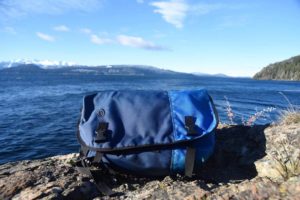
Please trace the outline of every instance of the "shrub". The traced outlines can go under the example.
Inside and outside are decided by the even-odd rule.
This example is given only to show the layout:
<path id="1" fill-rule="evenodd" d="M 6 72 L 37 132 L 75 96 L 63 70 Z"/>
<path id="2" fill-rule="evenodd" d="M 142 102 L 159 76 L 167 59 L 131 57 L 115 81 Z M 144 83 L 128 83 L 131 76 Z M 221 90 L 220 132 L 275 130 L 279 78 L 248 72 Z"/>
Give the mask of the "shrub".
<path id="1" fill-rule="evenodd" d="M 245 119 L 244 116 L 241 116 L 241 121 L 243 125 L 248 126 L 253 126 L 258 119 L 266 118 L 267 114 L 272 112 L 277 109 L 273 107 L 269 107 L 265 108 L 263 110 L 257 111 L 252 115 Z M 235 125 L 234 119 L 236 116 L 233 111 L 231 107 L 231 105 L 227 97 L 225 96 L 224 96 L 226 103 L 226 113 L 229 120 L 230 125 Z"/>

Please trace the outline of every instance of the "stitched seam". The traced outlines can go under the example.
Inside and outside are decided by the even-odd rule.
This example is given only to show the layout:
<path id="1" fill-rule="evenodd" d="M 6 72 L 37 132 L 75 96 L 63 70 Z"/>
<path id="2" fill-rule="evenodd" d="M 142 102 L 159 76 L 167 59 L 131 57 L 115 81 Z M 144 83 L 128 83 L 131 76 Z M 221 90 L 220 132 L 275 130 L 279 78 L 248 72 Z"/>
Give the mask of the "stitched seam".
<path id="1" fill-rule="evenodd" d="M 173 141 L 174 143 L 176 136 L 175 138 L 176 130 L 176 129 L 174 121 L 174 115 L 173 108 L 173 104 L 170 93 L 168 90 L 167 95 L 168 93 L 169 103 L 170 109 L 171 119 L 173 127 L 173 131 L 172 135 L 173 137 Z M 173 166 L 174 162 L 173 164 L 174 154 L 174 150 L 172 150 L 171 161 L 171 172 L 173 172 Z"/>

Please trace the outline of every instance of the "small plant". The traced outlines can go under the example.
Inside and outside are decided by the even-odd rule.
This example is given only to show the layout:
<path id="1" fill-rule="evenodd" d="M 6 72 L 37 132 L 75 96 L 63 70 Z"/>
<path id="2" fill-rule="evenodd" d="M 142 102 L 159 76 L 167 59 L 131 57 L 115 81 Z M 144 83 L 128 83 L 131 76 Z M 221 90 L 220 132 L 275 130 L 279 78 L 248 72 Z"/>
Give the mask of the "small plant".
<path id="1" fill-rule="evenodd" d="M 293 156 L 293 153 L 296 153 L 287 147 L 291 146 L 290 145 L 287 140 L 283 140 L 278 144 L 280 144 L 280 148 L 282 151 L 277 150 L 271 154 L 274 160 L 279 164 L 277 168 L 276 169 L 281 176 L 284 180 L 288 180 L 291 177 L 300 175 L 300 156 L 299 152 L 297 156 Z"/>
<path id="2" fill-rule="evenodd" d="M 232 110 L 231 105 L 227 97 L 225 96 L 224 96 L 226 103 L 226 108 L 227 116 L 229 120 L 231 125 L 235 124 L 234 123 L 233 121 L 234 115 L 234 114 Z"/>
<path id="3" fill-rule="evenodd" d="M 287 97 L 286 95 L 281 92 L 279 92 L 285 99 L 288 103 L 289 105 L 287 109 L 282 111 L 281 110 L 280 117 L 280 122 L 283 124 L 287 124 L 285 125 L 300 123 L 300 111 L 299 107 L 292 105 L 290 101 Z"/>
<path id="4" fill-rule="evenodd" d="M 72 166 L 75 166 L 76 164 L 76 162 L 72 159 L 70 159 L 67 163 Z"/>
<path id="5" fill-rule="evenodd" d="M 276 108 L 272 107 L 267 107 L 260 111 L 258 111 L 254 114 L 250 116 L 247 120 L 243 122 L 243 125 L 250 126 L 254 125 L 255 121 L 256 121 L 261 118 L 264 118 L 265 117 L 267 113 L 269 113 L 273 112 Z"/>
<path id="6" fill-rule="evenodd" d="M 281 124 L 285 124 L 287 125 L 300 123 L 300 111 L 293 112 L 287 111 L 282 111 L 281 114 L 281 121 L 280 119 Z"/>
<path id="7" fill-rule="evenodd" d="M 242 117 L 241 115 L 241 121 L 243 125 L 248 126 L 253 126 L 254 124 L 258 119 L 265 118 L 267 114 L 272 112 L 277 109 L 274 107 L 268 107 L 260 111 L 255 111 L 257 112 L 247 118 L 246 120 L 243 115 Z M 237 124 L 234 121 L 235 114 L 234 113 L 231 107 L 231 105 L 227 97 L 225 96 L 224 96 L 226 103 L 226 110 L 227 116 L 231 125 Z"/>

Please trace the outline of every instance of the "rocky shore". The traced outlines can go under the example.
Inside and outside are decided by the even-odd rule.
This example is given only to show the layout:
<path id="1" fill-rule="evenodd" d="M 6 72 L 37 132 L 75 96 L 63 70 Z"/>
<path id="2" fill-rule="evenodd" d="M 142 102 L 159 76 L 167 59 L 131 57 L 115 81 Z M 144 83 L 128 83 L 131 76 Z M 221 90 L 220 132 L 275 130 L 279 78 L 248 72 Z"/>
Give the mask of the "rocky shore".
<path id="1" fill-rule="evenodd" d="M 300 123 L 291 123 L 293 124 L 261 125 L 252 127 L 220 125 L 217 130 L 216 136 L 217 141 L 215 153 L 202 169 L 199 169 L 193 178 L 187 179 L 179 176 L 160 179 L 142 179 L 120 174 L 110 177 L 110 184 L 118 194 L 114 197 L 106 197 L 99 194 L 95 186 L 88 177 L 82 176 L 74 169 L 73 164 L 77 154 L 71 154 L 52 157 L 46 159 L 8 163 L 0 166 L 0 199 L 22 199 L 26 200 L 35 199 L 150 199 L 272 199 L 300 199 L 300 193 Z"/>

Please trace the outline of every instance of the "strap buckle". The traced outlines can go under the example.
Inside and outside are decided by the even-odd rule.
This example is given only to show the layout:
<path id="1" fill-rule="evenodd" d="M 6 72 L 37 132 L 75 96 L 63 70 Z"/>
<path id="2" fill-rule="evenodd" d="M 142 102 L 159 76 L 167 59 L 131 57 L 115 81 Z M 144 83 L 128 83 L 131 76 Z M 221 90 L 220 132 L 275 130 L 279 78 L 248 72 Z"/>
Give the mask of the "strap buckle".
<path id="1" fill-rule="evenodd" d="M 196 119 L 195 117 L 191 116 L 185 116 L 185 127 L 187 131 L 187 135 L 190 136 L 196 135 L 197 133 L 195 125 Z"/>
<path id="2" fill-rule="evenodd" d="M 100 122 L 96 131 L 95 130 L 96 136 L 95 141 L 96 143 L 100 143 L 106 141 L 108 138 L 108 123 L 106 122 Z"/>

